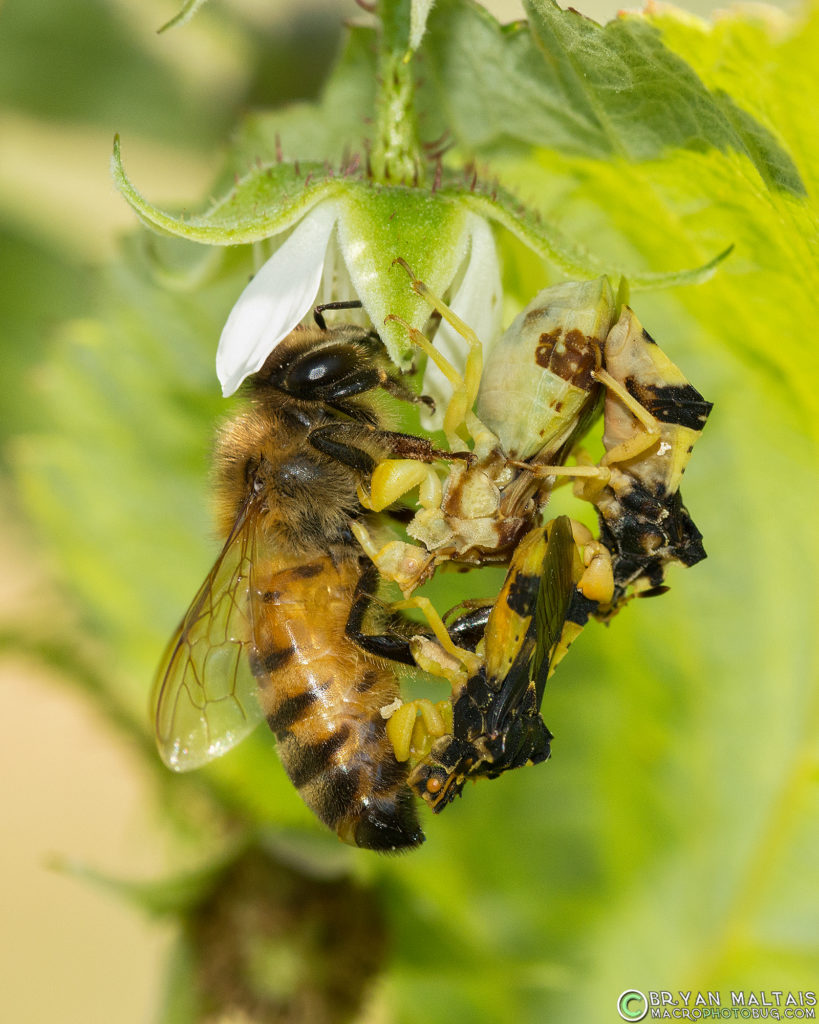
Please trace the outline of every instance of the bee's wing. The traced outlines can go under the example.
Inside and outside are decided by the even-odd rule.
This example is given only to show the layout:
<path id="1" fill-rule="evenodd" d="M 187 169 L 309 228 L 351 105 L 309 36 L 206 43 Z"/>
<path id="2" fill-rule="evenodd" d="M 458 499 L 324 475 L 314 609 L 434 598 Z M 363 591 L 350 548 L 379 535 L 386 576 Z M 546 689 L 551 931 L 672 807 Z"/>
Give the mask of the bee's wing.
<path id="1" fill-rule="evenodd" d="M 263 717 L 256 695 L 258 687 L 250 669 L 248 655 L 252 642 L 251 582 L 258 529 L 258 500 L 252 495 L 243 507 L 216 562 L 196 596 L 166 650 L 156 676 L 152 698 L 157 744 L 164 763 L 176 771 L 192 770 L 227 752 L 248 734 Z"/>
<path id="2" fill-rule="evenodd" d="M 553 522 L 545 555 L 535 611 L 536 644 L 532 665 L 532 678 L 535 683 L 538 707 L 542 699 L 552 657 L 561 636 L 568 613 L 574 588 L 573 566 L 576 550 L 570 519 L 566 516 L 560 516 Z"/>

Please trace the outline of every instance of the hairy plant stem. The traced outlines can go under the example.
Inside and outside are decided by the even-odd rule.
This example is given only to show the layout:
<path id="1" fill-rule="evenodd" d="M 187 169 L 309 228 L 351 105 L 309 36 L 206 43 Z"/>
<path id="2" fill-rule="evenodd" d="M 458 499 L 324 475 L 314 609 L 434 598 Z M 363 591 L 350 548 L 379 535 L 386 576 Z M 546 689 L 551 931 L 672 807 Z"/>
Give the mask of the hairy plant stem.
<path id="1" fill-rule="evenodd" d="M 381 0 L 378 5 L 378 14 L 381 22 L 378 75 L 378 93 L 376 101 L 376 130 L 370 160 L 372 177 L 376 182 L 394 185 L 417 185 L 423 183 L 424 168 L 418 138 L 415 108 L 415 85 L 411 66 L 409 42 L 410 20 L 410 0 Z"/>

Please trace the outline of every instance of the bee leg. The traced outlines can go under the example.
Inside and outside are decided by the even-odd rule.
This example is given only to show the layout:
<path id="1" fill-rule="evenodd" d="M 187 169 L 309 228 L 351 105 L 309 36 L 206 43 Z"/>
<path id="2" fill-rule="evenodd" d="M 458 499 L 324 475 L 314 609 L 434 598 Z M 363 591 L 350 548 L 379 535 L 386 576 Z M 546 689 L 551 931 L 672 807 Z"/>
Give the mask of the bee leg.
<path id="1" fill-rule="evenodd" d="M 382 714 L 389 713 L 386 730 L 397 760 L 403 762 L 411 759 L 416 762 L 428 754 L 436 740 L 452 732 L 452 708 L 449 701 L 442 701 L 434 704 L 425 697 L 402 704 L 396 709 L 382 709 Z"/>
<path id="2" fill-rule="evenodd" d="M 417 760 L 427 754 L 435 740 L 452 731 L 452 704 L 447 700 L 434 704 L 425 697 L 408 703 L 382 709 L 382 715 L 387 719 L 387 734 L 393 746 L 396 758 L 400 762 L 408 760 L 411 754 Z M 368 653 L 404 664 L 415 665 L 410 639 L 398 633 L 369 634 L 362 631 L 366 614 L 373 600 L 378 583 L 379 575 L 375 565 L 364 568 L 357 584 L 345 631 L 357 646 Z"/>
<path id="3" fill-rule="evenodd" d="M 384 390 L 395 398 L 415 404 L 422 404 L 426 405 L 430 413 L 434 413 L 436 408 L 436 402 L 428 395 L 418 394 L 414 391 L 406 384 L 402 380 L 386 375 L 384 379 L 379 386 Z M 411 370 L 407 372 L 415 372 Z"/>
<path id="4" fill-rule="evenodd" d="M 373 441 L 387 452 L 398 457 L 412 459 L 423 462 L 444 461 L 450 462 L 455 461 L 473 462 L 474 458 L 471 453 L 461 450 L 454 451 L 437 448 L 426 439 L 410 434 L 380 429 L 366 428 L 371 434 Z"/>
<path id="5" fill-rule="evenodd" d="M 330 424 L 313 430 L 308 435 L 308 442 L 317 450 L 342 464 L 367 475 L 371 474 L 376 464 L 376 460 L 370 453 L 355 445 L 334 436 L 337 432 L 335 427 L 354 426 L 354 436 L 360 439 L 360 429 L 358 425 L 344 424 Z"/>
<path id="6" fill-rule="evenodd" d="M 455 619 L 447 628 L 450 637 L 461 646 L 473 651 L 484 635 L 487 623 L 494 603 L 490 601 L 481 604 Z M 467 606 L 472 602 L 466 602 Z"/>
<path id="7" fill-rule="evenodd" d="M 335 301 L 318 305 L 314 307 L 313 314 L 316 325 L 323 331 L 327 329 L 326 322 L 323 313 L 328 310 L 338 310 L 361 309 L 363 305 L 361 300 L 345 300 L 343 301 Z"/>
<path id="8" fill-rule="evenodd" d="M 434 413 L 435 403 L 431 397 L 418 394 L 402 381 L 379 369 L 366 368 L 351 373 L 341 381 L 335 382 L 332 387 L 324 389 L 322 397 L 326 404 L 357 419 L 362 419 L 361 407 L 353 409 L 346 399 L 380 388 L 400 400 L 415 404 L 426 404 Z M 317 388 L 315 394 L 321 393 Z"/>
<path id="9" fill-rule="evenodd" d="M 353 601 L 345 628 L 346 635 L 360 648 L 368 653 L 407 665 L 416 665 L 411 652 L 409 638 L 397 632 L 377 634 L 363 632 L 364 619 L 372 603 L 379 580 L 379 574 L 375 564 L 369 564 L 362 572 L 355 590 Z"/>
<path id="10" fill-rule="evenodd" d="M 375 451 L 381 459 L 389 454 L 429 464 L 439 460 L 459 460 L 472 461 L 472 453 L 447 451 L 435 447 L 429 440 L 409 434 L 379 429 L 360 423 L 341 421 L 326 424 L 309 431 L 308 440 L 312 446 L 346 465 L 371 472 L 375 465 L 375 459 L 368 450 Z"/>

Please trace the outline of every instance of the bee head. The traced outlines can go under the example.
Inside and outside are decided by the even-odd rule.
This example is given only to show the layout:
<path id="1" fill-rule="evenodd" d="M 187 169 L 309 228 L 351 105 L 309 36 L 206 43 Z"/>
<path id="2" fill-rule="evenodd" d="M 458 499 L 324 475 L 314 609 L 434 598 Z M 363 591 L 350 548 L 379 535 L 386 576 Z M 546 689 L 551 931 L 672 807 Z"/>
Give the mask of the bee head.
<path id="1" fill-rule="evenodd" d="M 378 366 L 374 344 L 376 337 L 361 328 L 346 325 L 332 330 L 304 329 L 296 330 L 278 346 L 256 376 L 256 386 L 271 387 L 297 402 L 330 404 L 335 406 L 365 394 L 382 385 L 387 373 Z"/>

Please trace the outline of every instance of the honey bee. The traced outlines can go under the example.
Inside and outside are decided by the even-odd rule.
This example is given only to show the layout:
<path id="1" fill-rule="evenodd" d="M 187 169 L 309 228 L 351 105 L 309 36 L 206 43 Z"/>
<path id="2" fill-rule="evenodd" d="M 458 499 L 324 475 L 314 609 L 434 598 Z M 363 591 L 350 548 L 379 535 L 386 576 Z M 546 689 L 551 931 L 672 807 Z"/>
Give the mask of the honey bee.
<path id="1" fill-rule="evenodd" d="M 387 453 L 426 462 L 444 456 L 426 440 L 384 429 L 376 393 L 380 388 L 403 400 L 419 400 L 392 371 L 377 333 L 350 324 L 327 328 L 319 308 L 315 327 L 298 327 L 280 344 L 247 386 L 248 407 L 222 426 L 215 446 L 214 473 L 219 528 L 227 540 L 168 647 L 158 671 L 153 698 L 157 743 L 165 764 L 177 771 L 191 770 L 227 752 L 265 718 L 277 740 L 279 755 L 289 777 L 310 809 L 346 843 L 391 852 L 418 846 L 424 839 L 407 779 L 408 767 L 396 760 L 381 711 L 399 700 L 396 662 L 411 662 L 404 637 L 361 633 L 378 575 L 357 544 L 350 525 L 362 512 L 356 492 Z"/>

